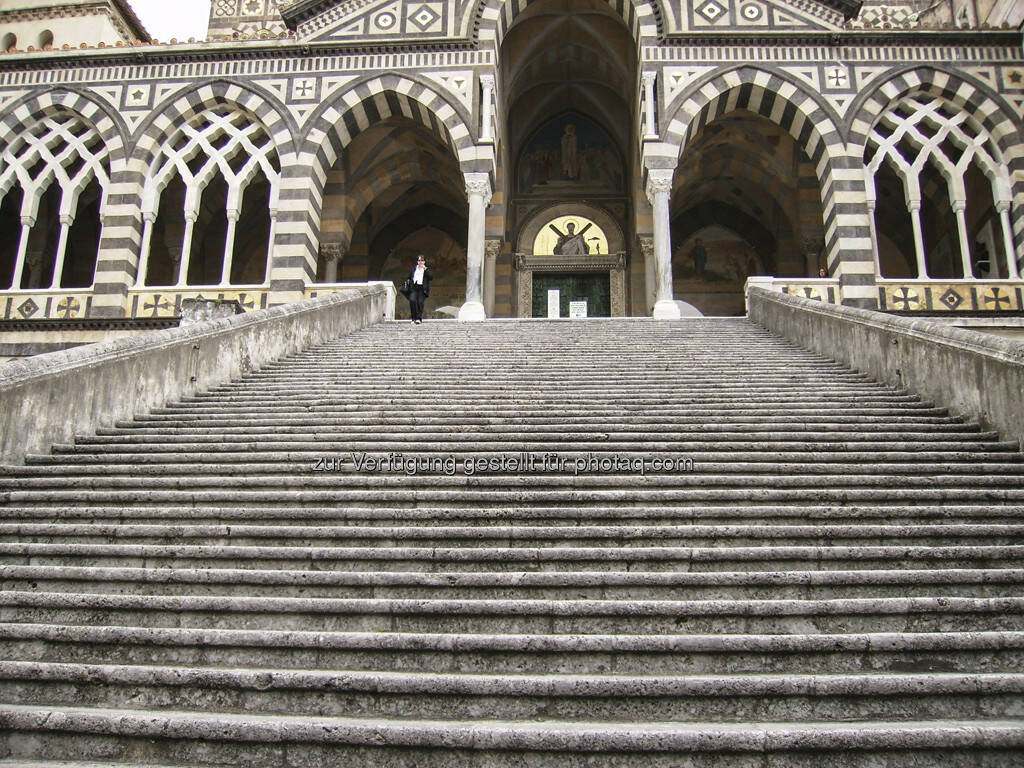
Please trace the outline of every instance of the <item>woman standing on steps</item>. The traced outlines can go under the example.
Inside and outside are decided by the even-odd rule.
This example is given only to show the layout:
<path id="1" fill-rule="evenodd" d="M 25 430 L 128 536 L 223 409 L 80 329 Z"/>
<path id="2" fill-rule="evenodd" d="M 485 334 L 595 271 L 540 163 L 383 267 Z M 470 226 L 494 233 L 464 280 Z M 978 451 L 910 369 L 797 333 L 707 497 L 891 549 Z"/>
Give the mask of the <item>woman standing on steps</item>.
<path id="1" fill-rule="evenodd" d="M 429 296 L 429 286 L 432 279 L 432 272 L 426 265 L 424 254 L 418 254 L 416 263 L 411 272 L 409 282 L 410 290 L 408 297 L 410 304 L 412 322 L 421 324 L 424 306 L 425 298 Z"/>

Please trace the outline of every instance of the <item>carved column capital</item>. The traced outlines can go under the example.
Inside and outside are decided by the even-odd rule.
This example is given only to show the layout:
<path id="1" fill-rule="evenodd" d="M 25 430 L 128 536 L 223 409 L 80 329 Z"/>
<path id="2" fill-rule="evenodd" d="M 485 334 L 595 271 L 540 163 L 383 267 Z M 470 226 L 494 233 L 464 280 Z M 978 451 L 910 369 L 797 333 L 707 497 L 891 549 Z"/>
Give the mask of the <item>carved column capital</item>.
<path id="1" fill-rule="evenodd" d="M 645 88 L 655 83 L 657 79 L 658 73 L 654 71 L 644 71 L 641 75 L 641 79 L 643 84 Z"/>
<path id="2" fill-rule="evenodd" d="M 672 189 L 674 169 L 652 169 L 648 171 L 646 187 L 646 194 L 652 206 L 655 204 L 655 199 L 659 193 L 671 194 Z"/>
<path id="3" fill-rule="evenodd" d="M 501 249 L 502 241 L 499 239 L 492 238 L 485 240 L 485 257 L 493 259 L 496 258 Z"/>
<path id="4" fill-rule="evenodd" d="M 495 85 L 495 78 L 493 74 L 482 74 L 478 77 L 483 88 L 488 89 L 493 89 Z"/>
<path id="5" fill-rule="evenodd" d="M 320 254 L 322 255 L 326 262 L 336 262 L 340 261 L 344 254 L 340 243 L 320 243 Z"/>
<path id="6" fill-rule="evenodd" d="M 468 197 L 478 196 L 483 198 L 483 204 L 486 208 L 490 201 L 492 196 L 492 188 L 489 173 L 477 172 L 464 173 L 466 193 Z"/>

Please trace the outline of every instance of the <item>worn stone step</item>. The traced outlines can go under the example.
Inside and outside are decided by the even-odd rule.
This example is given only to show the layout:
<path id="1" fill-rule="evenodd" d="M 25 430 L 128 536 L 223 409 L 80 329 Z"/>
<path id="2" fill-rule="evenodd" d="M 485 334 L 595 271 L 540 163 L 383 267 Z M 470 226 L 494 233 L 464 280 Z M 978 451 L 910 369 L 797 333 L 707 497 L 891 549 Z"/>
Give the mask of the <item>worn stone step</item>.
<path id="1" fill-rule="evenodd" d="M 947 597 L 762 600 L 553 600 L 537 599 L 491 600 L 314 598 L 92 594 L 8 590 L 0 593 L 0 610 L 6 622 L 101 624 L 166 627 L 305 630 L 310 631 L 381 631 L 528 634 L 544 633 L 571 634 L 739 633 L 774 634 L 1024 630 L 1024 597 Z"/>
<path id="2" fill-rule="evenodd" d="M 248 766 L 375 766 L 439 768 L 470 764 L 489 768 L 514 761 L 582 768 L 603 759 L 619 765 L 686 768 L 759 764 L 762 768 L 810 768 L 837 757 L 849 768 L 867 768 L 885 749 L 889 766 L 927 765 L 942 768 L 971 764 L 979 768 L 1003 768 L 1024 752 L 1024 722 L 1013 718 L 888 722 L 751 722 L 745 725 L 699 722 L 581 723 L 544 719 L 532 722 L 512 722 L 489 719 L 427 721 L 409 718 L 329 718 L 217 713 L 192 713 L 158 710 L 39 707 L 7 704 L 0 706 L 0 744 L 17 756 L 31 748 L 36 755 L 66 755 L 70 745 L 80 756 L 182 763 L 194 760 L 220 768 Z"/>
<path id="3" fill-rule="evenodd" d="M 259 712 L 326 717 L 387 717 L 535 719 L 541 717 L 574 720 L 650 720 L 747 722 L 751 716 L 767 720 L 886 718 L 896 721 L 938 718 L 998 717 L 1020 714 L 1015 706 L 1024 690 L 1024 674 L 1006 673 L 896 673 L 801 675 L 632 676 L 622 675 L 476 675 L 348 670 L 331 671 L 259 668 L 241 669 L 0 661 L 0 701 L 56 706 L 93 706 L 99 693 L 106 707 L 188 708 L 200 711 Z"/>
<path id="4" fill-rule="evenodd" d="M 77 625 L 6 622 L 0 625 L 0 651 L 4 658 L 53 662 L 185 665 L 252 666 L 269 665 L 290 668 L 389 670 L 477 673 L 644 674 L 687 674 L 929 672 L 1019 672 L 1024 654 L 1024 632 L 921 632 L 812 634 L 606 635 L 421 633 L 393 632 L 342 632 Z"/>
<path id="5" fill-rule="evenodd" d="M 489 506 L 460 501 L 442 505 L 420 504 L 303 506 L 250 503 L 232 506 L 192 505 L 185 507 L 166 506 L 92 506 L 85 504 L 64 504 L 48 506 L 0 505 L 0 520 L 52 522 L 71 521 L 141 524 L 159 523 L 252 524 L 294 525 L 433 524 L 440 520 L 453 525 L 507 525 L 654 524 L 673 525 L 691 523 L 781 525 L 823 523 L 891 524 L 914 525 L 976 523 L 1017 524 L 1024 519 L 1024 504 L 993 504 L 903 505 L 896 503 L 834 505 L 797 502 L 785 505 L 708 503 L 692 506 L 619 503 L 611 507 L 594 503 L 555 506 L 519 503 L 507 506 Z"/>
<path id="6" fill-rule="evenodd" d="M 264 525 L 132 524 L 122 523 L 0 523 L 0 542 L 68 543 L 195 543 L 209 546 L 226 545 L 241 546 L 271 543 L 280 546 L 394 547 L 410 545 L 424 547 L 492 546 L 505 548 L 546 546 L 631 547 L 796 546 L 814 544 L 836 546 L 877 545 L 969 545 L 1008 546 L 1024 541 L 1024 524 L 840 525 L 663 525 L 487 526 L 453 526 L 449 525 L 389 526 Z"/>
<path id="7" fill-rule="evenodd" d="M 421 547 L 397 546 L 385 548 L 337 547 L 197 545 L 42 543 L 18 542 L 0 543 L 0 564 L 19 565 L 23 564 L 134 567 L 221 567 L 232 561 L 237 567 L 263 569 L 407 570 L 452 571 L 480 570 L 484 564 L 497 563 L 515 570 L 757 570 L 806 569 L 811 562 L 820 570 L 845 570 L 850 568 L 945 567 L 1019 568 L 1024 561 L 1024 544 L 1009 546 L 958 545 L 927 546 L 904 544 L 897 546 L 808 546 L 620 547 Z"/>
<path id="8" fill-rule="evenodd" d="M 794 599 L 844 597 L 993 597 L 1017 595 L 1024 580 L 1024 569 L 959 568 L 905 569 L 680 572 L 628 571 L 468 572 L 259 570 L 225 567 L 197 568 L 86 567 L 64 565 L 0 565 L 0 582 L 6 590 L 24 591 L 202 596 L 255 594 L 282 597 L 501 599 L 527 598 L 556 599 L 571 597 L 581 599 Z"/>
<path id="9" fill-rule="evenodd" d="M 492 505 L 607 504 L 612 502 L 639 505 L 675 503 L 689 505 L 705 502 L 760 505 L 774 503 L 862 504 L 867 503 L 960 504 L 977 502 L 993 504 L 1024 502 L 1024 489 L 1014 487 L 1012 477 L 1002 487 L 926 487 L 931 484 L 922 480 L 920 488 L 893 488 L 879 481 L 878 487 L 832 487 L 825 485 L 818 488 L 767 488 L 756 486 L 727 488 L 649 489 L 599 488 L 595 482 L 588 489 L 570 488 L 541 490 L 465 487 L 459 488 L 423 488 L 403 489 L 385 486 L 310 491 L 294 490 L 249 491 L 232 489 L 206 490 L 202 488 L 153 490 L 122 488 L 112 491 L 77 489 L 0 490 L 0 503 L 54 506 L 73 504 L 92 505 L 103 504 L 126 505 L 141 504 L 178 505 L 291 505 L 296 507 L 352 504 L 394 507 L 447 503 Z M 479 476 L 472 479 L 482 481 L 489 478 Z"/>

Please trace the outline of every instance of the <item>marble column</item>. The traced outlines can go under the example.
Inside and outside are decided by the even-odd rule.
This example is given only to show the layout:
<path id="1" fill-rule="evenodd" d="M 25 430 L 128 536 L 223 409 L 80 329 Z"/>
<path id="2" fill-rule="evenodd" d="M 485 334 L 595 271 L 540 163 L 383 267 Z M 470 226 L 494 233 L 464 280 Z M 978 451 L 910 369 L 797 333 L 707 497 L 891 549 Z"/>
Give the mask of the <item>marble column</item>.
<path id="1" fill-rule="evenodd" d="M 654 247 L 656 282 L 656 297 L 653 314 L 656 319 L 680 319 L 680 311 L 673 298 L 671 255 L 670 212 L 669 202 L 674 171 L 670 169 L 653 169 L 648 171 L 646 194 L 653 208 L 654 226 Z"/>
<path id="2" fill-rule="evenodd" d="M 338 280 L 338 269 L 340 262 L 343 257 L 343 251 L 340 243 L 321 243 L 320 250 L 324 258 L 325 264 L 324 283 L 336 283 Z"/>
<path id="3" fill-rule="evenodd" d="M 911 216 L 915 248 L 915 253 L 918 272 L 917 279 L 928 279 L 924 241 L 920 209 L 921 211 L 921 201 L 912 199 L 908 201 L 908 211 Z"/>
<path id="4" fill-rule="evenodd" d="M 657 72 L 645 71 L 641 76 L 644 92 L 645 118 L 645 134 L 643 138 L 646 140 L 654 140 L 658 138 L 657 129 L 655 119 L 655 85 L 657 77 Z"/>
<path id="5" fill-rule="evenodd" d="M 489 174 L 476 172 L 464 173 L 467 194 L 469 202 L 467 248 L 467 268 L 466 301 L 459 310 L 457 320 L 462 321 L 481 321 L 487 318 L 483 302 L 482 280 L 485 245 L 485 224 L 486 208 L 491 198 L 492 190 Z"/>
<path id="6" fill-rule="evenodd" d="M 19 290 L 21 286 L 25 264 L 27 256 L 31 231 L 35 223 L 35 218 L 31 216 L 22 215 L 20 220 L 21 222 L 21 230 L 18 250 L 15 260 L 15 264 L 12 277 L 11 289 L 15 290 Z"/>
<path id="7" fill-rule="evenodd" d="M 140 288 L 144 286 L 148 271 L 150 255 L 151 251 L 153 230 L 157 214 L 154 212 L 145 212 L 143 215 L 143 234 L 140 248 L 139 265 L 136 278 L 135 287 Z"/>
<path id="8" fill-rule="evenodd" d="M 487 144 L 493 143 L 492 121 L 493 109 L 492 103 L 495 80 L 494 76 L 489 74 L 483 74 L 479 76 L 482 89 L 481 112 L 481 124 L 480 143 Z"/>
<path id="9" fill-rule="evenodd" d="M 496 261 L 502 245 L 502 241 L 494 238 L 485 240 L 485 251 L 483 277 L 483 292 L 486 315 L 494 317 L 496 267 Z"/>
<path id="10" fill-rule="evenodd" d="M 1009 201 L 998 201 L 995 207 L 1000 216 L 1003 239 L 1003 245 L 1006 257 L 1008 273 L 1009 279 L 1020 279 L 1021 275 L 1017 265 L 1017 260 L 1015 250 L 1013 244 L 1013 237 L 1012 226 L 1009 212 L 1010 206 Z"/>
<path id="11" fill-rule="evenodd" d="M 226 286 L 230 284 L 230 278 L 232 267 L 237 225 L 240 215 L 239 210 L 229 209 L 227 212 L 227 229 L 225 239 L 225 245 L 222 262 L 222 272 L 220 282 L 221 286 Z"/>
<path id="12" fill-rule="evenodd" d="M 957 224 L 959 245 L 962 261 L 963 279 L 971 279 L 974 277 L 971 262 L 970 249 L 968 239 L 968 231 L 965 213 L 966 209 L 966 200 L 954 200 L 952 204 L 952 209 L 954 212 Z"/>
<path id="13" fill-rule="evenodd" d="M 50 284 L 51 289 L 59 288 L 63 274 L 66 256 L 69 232 L 75 217 L 68 215 L 62 215 L 60 218 L 60 225 L 59 238 L 55 263 Z"/>

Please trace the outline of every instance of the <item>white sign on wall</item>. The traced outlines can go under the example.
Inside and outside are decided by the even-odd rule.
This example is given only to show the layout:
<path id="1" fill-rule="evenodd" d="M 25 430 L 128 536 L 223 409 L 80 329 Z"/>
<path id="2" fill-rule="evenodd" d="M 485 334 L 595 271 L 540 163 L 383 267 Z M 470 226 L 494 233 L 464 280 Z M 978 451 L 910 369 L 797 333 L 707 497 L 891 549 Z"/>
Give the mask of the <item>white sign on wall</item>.
<path id="1" fill-rule="evenodd" d="M 560 289 L 548 289 L 548 318 L 556 318 L 560 317 Z"/>
<path id="2" fill-rule="evenodd" d="M 569 301 L 569 318 L 587 318 L 587 306 L 588 308 L 587 300 L 581 300 L 577 301 Z"/>

